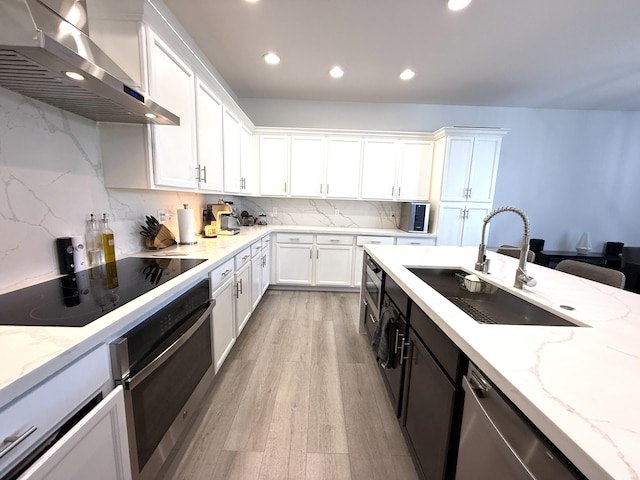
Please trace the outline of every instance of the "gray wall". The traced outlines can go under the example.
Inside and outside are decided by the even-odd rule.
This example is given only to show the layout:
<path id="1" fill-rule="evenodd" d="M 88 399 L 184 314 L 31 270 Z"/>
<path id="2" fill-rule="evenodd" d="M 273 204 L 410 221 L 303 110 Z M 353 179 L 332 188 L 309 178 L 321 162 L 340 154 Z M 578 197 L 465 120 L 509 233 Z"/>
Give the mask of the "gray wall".
<path id="1" fill-rule="evenodd" d="M 522 208 L 528 214 L 532 227 L 532 237 L 546 239 L 545 249 L 573 250 L 583 231 L 590 231 L 594 249 L 600 249 L 605 241 L 620 241 L 628 245 L 640 245 L 640 223 L 636 209 L 640 202 L 640 112 L 585 111 L 399 104 L 373 104 L 338 102 L 312 102 L 240 98 L 239 104 L 257 126 L 432 131 L 444 126 L 493 126 L 509 128 L 510 132 L 504 137 L 494 205 L 512 205 Z M 503 215 L 492 220 L 489 245 L 518 242 L 521 236 L 521 227 L 516 216 Z"/>

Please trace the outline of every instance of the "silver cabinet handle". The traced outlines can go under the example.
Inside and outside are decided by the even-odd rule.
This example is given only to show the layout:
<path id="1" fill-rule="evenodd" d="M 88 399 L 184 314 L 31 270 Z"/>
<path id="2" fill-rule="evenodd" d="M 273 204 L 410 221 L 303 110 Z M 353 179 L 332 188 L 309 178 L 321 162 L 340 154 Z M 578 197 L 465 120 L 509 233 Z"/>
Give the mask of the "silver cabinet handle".
<path id="1" fill-rule="evenodd" d="M 242 257 L 243 262 L 244 261 L 250 257 L 250 255 L 246 255 Z"/>
<path id="2" fill-rule="evenodd" d="M 312 250 L 309 250 L 309 258 L 312 259 Z"/>
<path id="3" fill-rule="evenodd" d="M 400 365 L 402 365 L 403 364 L 405 360 L 409 360 L 411 354 L 410 351 L 411 344 L 409 342 L 405 342 L 403 337 L 403 341 L 400 354 Z M 410 347 L 408 348 L 407 349 L 407 354 L 405 357 L 404 353 L 405 347 Z"/>
<path id="4" fill-rule="evenodd" d="M 37 426 L 31 426 L 26 430 L 21 433 L 17 433 L 8 436 L 4 439 L 2 448 L 0 451 L 0 458 L 9 453 L 12 449 L 16 447 L 30 435 L 37 430 Z"/>
<path id="5" fill-rule="evenodd" d="M 391 196 L 394 196 L 395 188 L 396 187 L 392 186 L 392 191 Z"/>
<path id="6" fill-rule="evenodd" d="M 323 191 L 323 184 L 320 184 L 320 192 L 322 195 Z"/>
<path id="7" fill-rule="evenodd" d="M 472 187 L 469 187 L 468 190 L 468 194 L 467 198 L 470 198 L 472 195 Z"/>
<path id="8" fill-rule="evenodd" d="M 300 238 L 298 237 L 289 237 L 289 241 L 295 242 L 296 241 L 300 241 Z"/>
<path id="9" fill-rule="evenodd" d="M 400 197 L 401 193 L 401 186 L 399 186 L 398 189 L 398 197 Z"/>
<path id="10" fill-rule="evenodd" d="M 266 255 L 262 257 L 262 266 L 265 267 L 266 267 Z"/>
<path id="11" fill-rule="evenodd" d="M 240 279 L 238 283 L 239 287 L 238 286 L 239 294 L 239 295 L 243 293 L 243 286 L 242 279 Z"/>
<path id="12" fill-rule="evenodd" d="M 205 164 L 202 168 L 203 174 L 203 183 L 206 183 L 207 181 L 206 169 L 206 165 Z"/>
<path id="13" fill-rule="evenodd" d="M 316 250 L 316 258 L 319 259 L 319 250 Z"/>
<path id="14" fill-rule="evenodd" d="M 284 182 L 284 193 L 288 192 L 287 191 L 287 182 Z"/>
<path id="15" fill-rule="evenodd" d="M 195 167 L 195 172 L 196 170 L 195 176 L 195 180 L 199 182 L 200 180 L 201 182 L 200 173 L 200 167 L 199 165 Z"/>
<path id="16" fill-rule="evenodd" d="M 327 184 L 326 187 L 326 194 L 329 194 L 329 184 Z"/>
<path id="17" fill-rule="evenodd" d="M 395 340 L 394 353 L 397 353 L 398 349 L 398 342 L 400 334 L 398 329 L 396 329 L 395 334 Z"/>
<path id="18" fill-rule="evenodd" d="M 373 324 L 377 323 L 377 321 L 370 312 L 369 317 L 370 319 Z"/>
<path id="19" fill-rule="evenodd" d="M 410 245 L 420 245 L 420 242 L 410 242 Z"/>
<path id="20" fill-rule="evenodd" d="M 379 244 L 382 242 L 380 241 L 372 241 L 369 243 L 374 244 Z"/>
<path id="21" fill-rule="evenodd" d="M 361 299 L 364 306 L 368 306 L 368 303 L 366 299 L 364 298 Z"/>
<path id="22" fill-rule="evenodd" d="M 222 277 L 226 277 L 231 271 L 230 269 L 226 269 L 221 275 Z"/>
<path id="23" fill-rule="evenodd" d="M 341 241 L 338 239 L 330 239 L 330 242 L 333 243 L 338 243 Z"/>

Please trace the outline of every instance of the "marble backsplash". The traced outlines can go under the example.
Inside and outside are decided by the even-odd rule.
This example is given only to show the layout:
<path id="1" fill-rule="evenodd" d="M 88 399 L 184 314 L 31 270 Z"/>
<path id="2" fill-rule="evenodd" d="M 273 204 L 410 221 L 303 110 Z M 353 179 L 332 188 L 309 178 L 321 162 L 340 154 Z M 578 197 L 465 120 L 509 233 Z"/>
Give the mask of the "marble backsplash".
<path id="1" fill-rule="evenodd" d="M 339 200 L 274 198 L 266 197 L 237 197 L 240 210 L 247 210 L 249 214 L 256 216 L 262 213 L 266 214 L 268 223 L 274 225 L 299 225 L 322 226 L 375 228 L 395 228 L 394 221 L 391 217 L 392 212 L 399 218 L 400 203 L 373 201 L 357 201 Z"/>
<path id="2" fill-rule="evenodd" d="M 109 213 L 109 224 L 114 231 L 117 257 L 141 251 L 144 247 L 139 231 L 146 215 L 157 215 L 159 209 L 174 214 L 163 222 L 177 235 L 177 210 L 186 202 L 196 211 L 196 227 L 201 228 L 201 218 L 198 212 L 208 203 L 216 203 L 219 198 L 236 202 L 241 212 L 244 208 L 254 215 L 264 212 L 268 215 L 268 223 L 280 225 L 313 225 L 382 228 L 394 228 L 390 213 L 399 209 L 399 203 L 241 197 L 162 191 L 109 189 L 104 187 L 99 137 L 99 132 L 94 122 L 0 88 L 0 233 L 0 293 L 37 283 L 58 276 L 58 265 L 54 246 L 56 237 L 84 235 L 89 214 Z"/>

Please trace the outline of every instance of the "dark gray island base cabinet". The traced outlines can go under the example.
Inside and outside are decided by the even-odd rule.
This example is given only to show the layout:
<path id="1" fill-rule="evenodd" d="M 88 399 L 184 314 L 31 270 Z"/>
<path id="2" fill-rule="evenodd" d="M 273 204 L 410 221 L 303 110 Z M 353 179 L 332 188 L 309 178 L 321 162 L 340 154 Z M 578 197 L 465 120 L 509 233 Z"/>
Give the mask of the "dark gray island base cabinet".
<path id="1" fill-rule="evenodd" d="M 418 472 L 426 480 L 454 479 L 463 403 L 462 377 L 467 364 L 467 359 L 458 348 L 413 301 L 410 308 L 409 332 L 401 418 L 401 426 Z"/>

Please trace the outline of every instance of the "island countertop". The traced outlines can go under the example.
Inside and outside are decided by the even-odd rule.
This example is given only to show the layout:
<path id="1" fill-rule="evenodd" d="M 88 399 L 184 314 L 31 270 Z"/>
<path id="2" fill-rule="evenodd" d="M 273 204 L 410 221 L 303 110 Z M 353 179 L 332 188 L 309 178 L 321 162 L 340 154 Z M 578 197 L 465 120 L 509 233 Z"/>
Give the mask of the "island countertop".
<path id="1" fill-rule="evenodd" d="M 640 479 L 640 329 L 640 295 L 535 265 L 528 264 L 528 273 L 539 281 L 536 287 L 520 290 L 513 288 L 517 259 L 488 252 L 491 263 L 489 275 L 473 271 L 478 248 L 455 247 L 377 246 L 364 248 L 454 342 L 553 443 L 590 479 Z M 477 323 L 408 270 L 406 266 L 461 268 L 559 316 L 583 325 L 579 327 L 491 325 Z M 561 309 L 560 304 L 574 307 L 572 311 Z"/>

